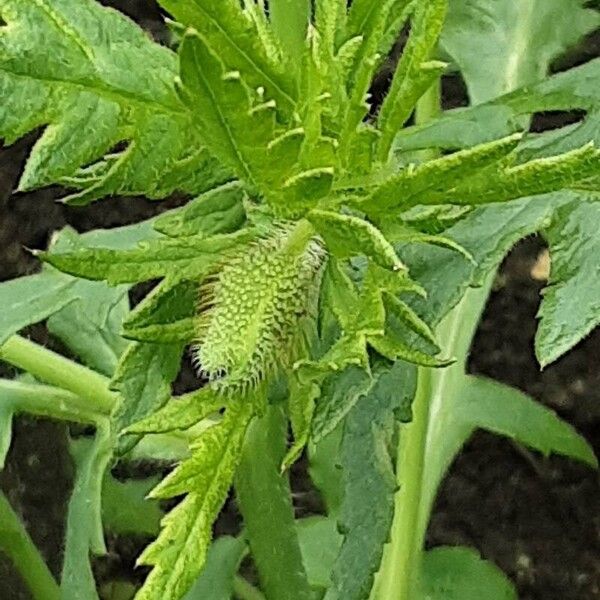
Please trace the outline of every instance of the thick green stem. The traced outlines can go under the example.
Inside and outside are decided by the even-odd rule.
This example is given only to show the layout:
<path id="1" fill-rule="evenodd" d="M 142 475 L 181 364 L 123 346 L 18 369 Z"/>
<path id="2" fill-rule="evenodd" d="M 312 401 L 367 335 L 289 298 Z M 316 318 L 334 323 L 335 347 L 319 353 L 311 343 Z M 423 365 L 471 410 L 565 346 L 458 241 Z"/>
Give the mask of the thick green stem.
<path id="1" fill-rule="evenodd" d="M 60 590 L 41 555 L 18 517 L 4 495 L 0 492 L 0 549 L 7 554 L 29 588 L 35 600 L 60 600 Z"/>
<path id="2" fill-rule="evenodd" d="M 287 421 L 281 406 L 269 407 L 264 417 L 253 420 L 249 428 L 235 484 L 238 501 L 243 518 L 251 552 L 258 571 L 262 589 L 267 600 L 309 600 L 311 596 L 303 564 L 295 526 L 294 513 L 288 477 L 281 473 L 281 465 L 286 449 Z"/>
<path id="3" fill-rule="evenodd" d="M 115 408 L 118 396 L 108 389 L 108 379 L 101 375 L 60 355 L 18 335 L 13 335 L 0 348 L 0 359 L 28 372 L 38 379 L 42 381 L 69 391 L 87 400 L 90 409 L 109 414 Z"/>

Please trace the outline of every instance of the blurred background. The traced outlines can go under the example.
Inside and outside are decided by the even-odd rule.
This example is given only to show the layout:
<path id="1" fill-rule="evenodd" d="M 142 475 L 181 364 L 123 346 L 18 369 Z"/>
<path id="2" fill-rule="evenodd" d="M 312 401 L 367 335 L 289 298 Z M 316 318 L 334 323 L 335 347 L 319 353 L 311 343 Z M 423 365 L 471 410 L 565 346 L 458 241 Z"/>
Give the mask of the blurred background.
<path id="1" fill-rule="evenodd" d="M 600 483 L 597 473 L 565 459 L 541 457 L 503 439 L 480 432 L 474 436 L 452 468 L 439 496 L 428 534 L 429 545 L 456 544 L 475 546 L 484 557 L 497 563 L 517 584 L 521 600 L 600 600 Z M 600 331 L 595 332 L 564 357 L 541 373 L 532 350 L 539 296 L 548 276 L 549 263 L 542 239 L 532 237 L 519 244 L 505 260 L 476 337 L 470 368 L 475 373 L 484 374 L 524 390 L 554 410 L 578 429 L 600 454 Z M 186 201 L 179 196 L 159 203 L 137 198 L 112 198 L 78 210 L 55 202 L 63 193 L 56 187 L 26 194 L 12 194 L 35 135 L 31 135 L 12 146 L 0 150 L 0 281 L 36 271 L 38 264 L 25 248 L 45 248 L 52 232 L 68 224 L 80 231 L 135 222 Z M 55 574 L 59 575 L 66 504 L 73 481 L 65 425 L 22 417 L 16 420 L 14 439 L 5 470 L 0 473 L 0 486 L 21 516 Z M 117 577 L 137 582 L 144 574 L 134 570 L 135 556 L 149 539 L 108 535 L 109 554 L 95 562 L 96 575 L 100 583 Z M 131 16 L 159 42 L 168 40 L 159 9 L 152 0 L 103 1 Z M 291 475 L 299 513 L 319 512 L 320 503 L 300 462 Z M 600 55 L 600 33 L 596 32 L 552 66 L 557 72 Z M 9 563 L 0 555 L 0 600 L 31 600 Z M 455 74 L 444 79 L 444 108 L 466 105 L 468 101 L 462 79 Z M 537 132 L 570 123 L 577 114 L 537 114 L 532 127 Z M 233 501 L 229 501 L 217 529 L 233 533 L 240 524 Z M 26 332 L 40 342 L 52 345 L 42 324 Z M 374 92 L 375 99 L 384 91 L 393 65 L 387 65 Z M 178 385 L 183 389 L 193 384 L 194 373 L 185 364 Z M 144 465 L 138 465 L 139 474 L 144 474 Z M 1 375 L 10 373 L 0 365 Z"/>

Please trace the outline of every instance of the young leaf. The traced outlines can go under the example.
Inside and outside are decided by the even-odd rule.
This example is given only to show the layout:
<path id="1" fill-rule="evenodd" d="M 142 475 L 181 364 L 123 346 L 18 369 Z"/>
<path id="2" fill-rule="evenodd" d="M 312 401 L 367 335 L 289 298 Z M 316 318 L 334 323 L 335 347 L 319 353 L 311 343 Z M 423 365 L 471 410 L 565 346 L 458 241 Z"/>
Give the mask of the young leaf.
<path id="1" fill-rule="evenodd" d="M 538 315 L 541 320 L 536 335 L 536 354 L 542 366 L 548 365 L 570 349 L 600 323 L 600 283 L 598 275 L 598 254 L 600 250 L 600 241 L 597 228 L 600 224 L 600 204 L 595 196 L 582 195 L 574 201 L 558 209 L 545 233 L 551 248 L 551 269 L 549 286 L 543 293 L 543 299 Z"/>
<path id="2" fill-rule="evenodd" d="M 459 547 L 440 547 L 429 551 L 424 554 L 421 578 L 421 589 L 416 600 L 479 600 L 483 597 L 487 600 L 517 600 L 517 594 L 512 583 L 508 579 L 493 563 L 483 560 L 475 550 Z"/>
<path id="3" fill-rule="evenodd" d="M 425 3 L 418 3 L 412 19 L 411 33 L 393 79 L 390 90 L 381 107 L 378 117 L 378 127 L 381 132 L 381 138 L 378 144 L 378 155 L 382 163 L 386 161 L 395 136 L 407 120 L 420 97 L 441 74 L 447 65 L 436 61 L 431 61 L 446 15 L 448 0 L 431 0 Z"/>
<path id="4" fill-rule="evenodd" d="M 205 386 L 199 390 L 174 399 L 154 413 L 126 427 L 125 433 L 159 433 L 168 432 L 178 429 L 187 429 L 214 413 L 219 412 L 227 403 L 225 398 L 209 386 Z"/>
<path id="5" fill-rule="evenodd" d="M 306 216 L 324 239 L 328 250 L 338 258 L 342 259 L 359 255 L 363 255 L 373 260 L 378 264 L 386 268 L 396 271 L 400 271 L 405 269 L 393 248 L 377 228 L 365 220 L 358 217 L 320 210 L 313 210 Z"/>
<path id="6" fill-rule="evenodd" d="M 243 201 L 245 195 L 243 189 L 238 182 L 232 182 L 211 190 L 191 201 L 179 210 L 158 217 L 154 223 L 154 228 L 159 232 L 170 237 L 176 237 L 204 235 L 208 237 L 218 234 L 225 234 L 234 232 L 244 224 L 245 216 Z"/>
<path id="7" fill-rule="evenodd" d="M 330 434 L 343 420 L 353 407 L 367 395 L 374 384 L 373 380 L 365 370 L 356 366 L 350 366 L 339 373 L 335 373 L 327 379 L 322 387 L 320 396 L 317 404 L 312 426 L 311 441 L 317 445 L 322 439 Z"/>
<path id="8" fill-rule="evenodd" d="M 265 87 L 268 98 L 274 98 L 281 109 L 290 112 L 294 108 L 296 91 L 293 77 L 279 64 L 269 59 L 252 22 L 242 11 L 240 4 L 235 0 L 160 0 L 160 4 L 184 25 L 194 27 L 203 38 L 208 48 L 219 56 L 227 71 L 238 71 L 251 88 Z"/>
<path id="9" fill-rule="evenodd" d="M 162 521 L 162 533 L 140 556 L 137 563 L 153 566 L 152 570 L 137 596 L 137 600 L 179 600 L 190 588 L 204 565 L 212 535 L 212 524 L 222 506 L 238 463 L 246 430 L 254 409 L 253 403 L 247 399 L 240 399 L 230 404 L 221 423 L 203 433 L 193 445 L 191 457 L 179 465 L 152 493 L 152 497 L 165 498 L 185 494 L 187 495 Z"/>
<path id="10" fill-rule="evenodd" d="M 310 0 L 270 0 L 269 5 L 269 11 L 270 19 L 273 29 L 280 39 L 281 45 L 284 49 L 291 62 L 299 63 L 299 58 L 304 52 L 308 26 L 310 21 L 312 9 Z"/>

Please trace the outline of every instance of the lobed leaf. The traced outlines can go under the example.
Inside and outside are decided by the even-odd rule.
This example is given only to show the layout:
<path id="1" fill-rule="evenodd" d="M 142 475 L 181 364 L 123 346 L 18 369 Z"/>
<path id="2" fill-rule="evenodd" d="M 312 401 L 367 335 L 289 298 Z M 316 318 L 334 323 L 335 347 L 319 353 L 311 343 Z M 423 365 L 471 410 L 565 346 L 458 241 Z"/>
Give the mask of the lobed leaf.
<path id="1" fill-rule="evenodd" d="M 137 563 L 154 567 L 137 596 L 138 600 L 178 600 L 188 592 L 205 563 L 212 535 L 212 524 L 224 501 L 240 457 L 245 433 L 253 411 L 253 404 L 242 399 L 230 404 L 221 423 L 205 432 L 193 445 L 191 457 L 179 465 L 152 493 L 152 497 L 165 498 L 182 494 L 188 494 L 162 521 L 163 529 L 157 540 L 147 547 Z"/>
<path id="2" fill-rule="evenodd" d="M 594 195 L 584 195 L 556 210 L 550 225 L 545 230 L 551 253 L 551 269 L 549 286 L 543 291 L 543 298 L 538 314 L 540 321 L 536 336 L 536 354 L 542 367 L 548 365 L 569 350 L 596 327 L 600 322 L 598 253 L 600 249 L 598 230 L 600 223 L 600 203 Z"/>
<path id="3" fill-rule="evenodd" d="M 72 203 L 83 204 L 110 194 L 142 194 L 154 198 L 165 197 L 177 189 L 191 193 L 199 193 L 224 180 L 225 172 L 205 151 L 186 111 L 175 93 L 176 57 L 171 51 L 152 42 L 140 28 L 124 16 L 93 1 L 1 0 L 0 11 L 8 26 L 1 28 L 0 87 L 4 101 L 0 116 L 0 135 L 10 143 L 38 126 L 48 126 L 33 148 L 19 185 L 22 191 L 56 182 L 82 190 L 68 198 Z M 123 150 L 112 151 L 122 141 L 128 143 Z"/>

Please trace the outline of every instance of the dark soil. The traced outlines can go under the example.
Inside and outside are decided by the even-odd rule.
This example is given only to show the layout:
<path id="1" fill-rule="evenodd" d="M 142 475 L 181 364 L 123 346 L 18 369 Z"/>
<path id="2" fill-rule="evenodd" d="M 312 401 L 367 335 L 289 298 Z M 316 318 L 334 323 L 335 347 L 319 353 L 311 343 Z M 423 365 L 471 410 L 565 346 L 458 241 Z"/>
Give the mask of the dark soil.
<path id="1" fill-rule="evenodd" d="M 433 515 L 428 537 L 428 544 L 466 544 L 477 548 L 485 558 L 492 560 L 517 582 L 521 600 L 600 600 L 600 490 L 598 473 L 562 458 L 543 459 L 503 439 L 478 432 L 459 456 L 444 484 Z M 471 360 L 471 370 L 519 387 L 547 405 L 580 430 L 600 454 L 600 331 L 596 331 L 565 357 L 541 373 L 532 351 L 541 283 L 530 274 L 543 245 L 540 239 L 532 238 L 520 243 L 505 262 L 477 333 Z M 61 192 L 57 188 L 21 195 L 11 194 L 34 136 L 0 151 L 0 281 L 35 271 L 37 263 L 24 248 L 44 248 L 52 232 L 68 223 L 80 231 L 134 222 L 181 201 L 157 204 L 140 199 L 109 199 L 84 209 L 68 208 L 55 202 Z M 66 503 L 72 482 L 72 469 L 66 445 L 66 426 L 19 417 L 15 423 L 14 440 L 5 470 L 0 475 L 0 485 L 22 517 L 54 573 L 59 575 Z M 110 556 L 99 563 L 98 573 L 129 575 L 141 541 L 110 539 Z M 0 557 L 0 599 L 5 600 L 31 600 L 9 563 Z M 104 2 L 119 5 L 156 35 L 163 36 L 156 8 L 149 9 L 146 1 Z M 464 88 L 458 79 L 445 81 L 446 106 L 464 104 Z M 570 62 L 579 62 L 600 54 L 600 36 L 592 36 Z M 571 115 L 540 115 L 535 128 L 552 128 Z M 305 474 L 294 471 L 294 487 L 304 496 L 307 489 Z M 223 528 L 234 526 L 235 512 L 231 502 Z M 43 326 L 30 331 L 38 341 L 48 342 Z M 556 68 L 570 66 L 563 61 Z"/>

